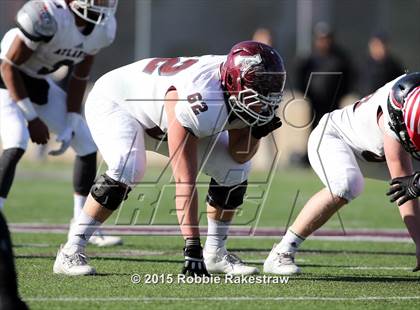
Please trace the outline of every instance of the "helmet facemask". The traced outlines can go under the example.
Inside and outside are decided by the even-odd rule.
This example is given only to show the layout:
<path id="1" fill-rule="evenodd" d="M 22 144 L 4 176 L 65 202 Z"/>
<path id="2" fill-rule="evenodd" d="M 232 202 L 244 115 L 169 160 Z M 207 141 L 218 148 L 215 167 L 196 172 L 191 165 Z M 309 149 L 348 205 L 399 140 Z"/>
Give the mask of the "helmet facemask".
<path id="1" fill-rule="evenodd" d="M 73 0 L 69 5 L 73 12 L 78 16 L 84 20 L 91 23 L 98 25 L 102 23 L 109 17 L 115 14 L 118 4 L 118 0 Z"/>
<path id="2" fill-rule="evenodd" d="M 261 126 L 266 124 L 274 118 L 276 110 L 281 102 L 285 83 L 285 72 L 254 72 L 257 70 L 252 70 L 249 72 L 245 72 L 242 78 L 243 82 L 243 89 L 236 94 L 230 94 L 229 103 L 232 110 L 237 116 L 249 126 Z M 272 92 L 272 90 L 279 90 L 276 92 Z M 251 74 L 253 78 L 249 78 Z"/>
<path id="3" fill-rule="evenodd" d="M 229 98 L 229 103 L 232 111 L 244 122 L 249 126 L 261 126 L 266 124 L 272 120 L 275 115 L 275 111 L 278 107 L 282 99 L 282 93 L 271 93 L 267 96 L 263 96 L 256 91 L 252 89 L 245 87 L 245 89 L 241 91 L 236 95 L 231 95 Z"/>

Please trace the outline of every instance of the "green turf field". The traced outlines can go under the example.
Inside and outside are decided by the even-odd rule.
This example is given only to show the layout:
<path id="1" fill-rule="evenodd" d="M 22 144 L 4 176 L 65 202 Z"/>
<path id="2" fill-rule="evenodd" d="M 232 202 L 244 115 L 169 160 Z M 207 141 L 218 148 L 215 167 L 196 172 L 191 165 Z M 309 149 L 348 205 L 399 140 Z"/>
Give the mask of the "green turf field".
<path id="1" fill-rule="evenodd" d="M 57 249 L 65 239 L 65 234 L 25 233 L 14 233 L 13 238 L 19 276 L 20 292 L 32 309 L 142 309 L 148 307 L 152 309 L 238 309 L 273 308 L 313 309 L 323 307 L 331 309 L 343 309 L 351 307 L 371 309 L 418 309 L 420 305 L 420 274 L 413 274 L 410 269 L 415 264 L 414 247 L 411 243 L 405 243 L 307 240 L 297 258 L 304 271 L 303 275 L 290 278 L 287 284 L 236 284 L 232 283 L 210 284 L 147 284 L 143 282 L 148 274 L 170 274 L 176 277 L 182 262 L 181 250 L 183 243 L 181 237 L 137 236 L 124 236 L 124 246 L 104 249 L 89 246 L 88 253 L 100 275 L 94 277 L 68 278 L 52 274 L 52 267 Z M 68 223 L 72 210 L 71 167 L 59 164 L 48 164 L 41 167 L 26 163 L 19 168 L 15 185 L 6 206 L 6 215 L 9 223 Z M 254 182 L 263 182 L 265 175 L 253 174 L 247 201 L 240 215 L 235 222 L 235 226 L 285 227 L 297 194 L 294 217 L 306 201 L 322 185 L 311 170 L 289 170 L 276 173 L 268 193 L 263 185 L 258 186 Z M 154 185 L 153 181 L 158 174 L 156 169 L 152 169 L 147 176 L 148 184 L 135 190 L 119 215 L 112 218 L 109 224 L 148 224 L 157 225 L 174 224 L 172 188 L 161 194 L 155 189 L 170 182 L 164 177 Z M 364 195 L 342 210 L 341 215 L 345 229 L 404 229 L 396 207 L 387 202 L 384 192 L 386 188 L 384 183 L 368 181 Z M 228 245 L 243 259 L 261 268 L 263 261 L 276 239 L 270 238 L 243 237 L 230 239 Z M 340 230 L 338 218 L 334 217 L 327 227 Z M 142 276 L 142 283 L 133 284 L 130 280 L 133 273 Z"/>

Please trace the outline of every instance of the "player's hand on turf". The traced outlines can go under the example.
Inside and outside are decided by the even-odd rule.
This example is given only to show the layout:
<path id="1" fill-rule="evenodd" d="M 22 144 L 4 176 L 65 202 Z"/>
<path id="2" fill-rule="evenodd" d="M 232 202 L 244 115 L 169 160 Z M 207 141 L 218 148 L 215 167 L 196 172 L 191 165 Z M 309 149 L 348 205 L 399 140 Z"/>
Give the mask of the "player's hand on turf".
<path id="1" fill-rule="evenodd" d="M 189 276 L 209 277 L 210 276 L 205 266 L 203 258 L 199 259 L 197 259 L 189 257 L 185 257 L 185 259 L 184 266 L 182 270 L 182 274 Z"/>
<path id="2" fill-rule="evenodd" d="M 409 200 L 415 199 L 420 196 L 420 187 L 418 183 L 420 176 L 420 172 L 416 172 L 415 174 L 409 176 L 403 177 L 398 177 L 391 180 L 390 185 L 391 186 L 389 190 L 386 194 L 390 197 L 390 201 L 393 202 L 397 201 L 398 206 L 400 206 Z"/>
<path id="3" fill-rule="evenodd" d="M 64 129 L 57 137 L 56 141 L 60 143 L 61 143 L 60 148 L 56 149 L 58 150 L 53 150 L 49 152 L 49 155 L 56 156 L 62 155 L 69 147 L 70 145 L 76 130 L 80 125 L 80 121 L 81 123 L 83 119 L 82 117 L 79 113 L 69 112 L 71 113 L 67 113 L 66 123 L 66 127 Z"/>
<path id="4" fill-rule="evenodd" d="M 45 124 L 41 119 L 37 117 L 31 121 L 28 122 L 28 128 L 31 140 L 35 143 L 38 144 L 45 144 L 48 142 L 49 138 L 49 132 L 48 128 Z"/>
<path id="5" fill-rule="evenodd" d="M 206 268 L 204 261 L 202 252 L 202 248 L 200 244 L 196 245 L 186 245 L 184 248 L 184 265 L 182 270 L 182 274 L 189 276 L 193 276 L 208 277 L 210 276 Z"/>
<path id="6" fill-rule="evenodd" d="M 252 127 L 251 130 L 251 134 L 254 138 L 259 139 L 260 139 L 266 136 L 275 130 L 281 127 L 282 123 L 279 117 L 275 116 L 271 121 L 264 125 L 256 127 Z"/>

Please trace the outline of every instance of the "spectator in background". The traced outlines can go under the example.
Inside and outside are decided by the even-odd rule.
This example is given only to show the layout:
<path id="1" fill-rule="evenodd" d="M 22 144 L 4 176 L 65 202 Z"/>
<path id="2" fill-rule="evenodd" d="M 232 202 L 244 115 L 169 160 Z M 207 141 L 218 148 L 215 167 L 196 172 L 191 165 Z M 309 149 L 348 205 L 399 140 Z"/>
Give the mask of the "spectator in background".
<path id="1" fill-rule="evenodd" d="M 257 29 L 254 33 L 252 39 L 254 41 L 263 43 L 269 46 L 272 46 L 272 36 L 270 30 L 266 29 L 268 28 L 264 28 L 260 27 L 262 28 L 257 28 Z"/>
<path id="2" fill-rule="evenodd" d="M 314 45 L 312 54 L 298 64 L 297 81 L 299 90 L 305 93 L 307 89 L 306 96 L 310 100 L 314 117 L 314 121 L 312 124 L 312 129 L 316 126 L 323 115 L 337 109 L 340 101 L 350 90 L 352 78 L 352 69 L 348 58 L 341 48 L 336 45 L 333 34 L 329 26 L 325 23 L 318 23 L 314 29 Z M 307 88 L 309 81 L 310 83 L 308 90 Z M 311 73 L 315 73 L 311 78 Z"/>
<path id="3" fill-rule="evenodd" d="M 404 73 L 403 66 L 389 51 L 389 48 L 387 36 L 383 33 L 377 33 L 371 37 L 368 43 L 368 56 L 361 69 L 361 76 L 359 90 L 362 95 L 368 95 L 380 87 Z"/>

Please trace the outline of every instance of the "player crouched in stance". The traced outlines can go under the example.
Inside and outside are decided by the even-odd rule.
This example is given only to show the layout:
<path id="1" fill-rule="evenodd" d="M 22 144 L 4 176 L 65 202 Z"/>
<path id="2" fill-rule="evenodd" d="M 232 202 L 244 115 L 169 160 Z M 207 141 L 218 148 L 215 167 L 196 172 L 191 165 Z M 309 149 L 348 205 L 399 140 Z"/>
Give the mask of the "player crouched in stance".
<path id="1" fill-rule="evenodd" d="M 53 272 L 71 275 L 93 274 L 96 270 L 87 264 L 84 249 L 89 236 L 105 221 L 127 196 L 133 186 L 142 180 L 146 167 L 146 150 L 157 152 L 170 157 L 176 188 L 176 208 L 182 234 L 185 240 L 183 273 L 189 275 L 207 275 L 207 271 L 240 275 L 253 274 L 259 272 L 257 268 L 245 265 L 239 258 L 226 250 L 225 242 L 234 212 L 243 202 L 250 165 L 249 161 L 258 149 L 260 139 L 281 126 L 280 119 L 275 116 L 275 111 L 281 101 L 285 80 L 285 69 L 280 55 L 269 46 L 251 41 L 236 44 L 227 56 L 213 56 L 145 59 L 110 72 L 97 81 L 86 103 L 86 118 L 93 137 L 108 167 L 107 171 L 97 180 L 77 221 L 78 226 L 64 247 L 58 252 Z M 199 233 L 196 179 L 200 170 L 211 177 L 207 197 L 208 235 L 203 254 Z"/>
<path id="2" fill-rule="evenodd" d="M 77 154 L 74 165 L 74 219 L 80 213 L 90 189 L 93 184 L 96 172 L 96 156 L 97 150 L 84 119 L 81 115 L 81 104 L 95 54 L 112 43 L 115 37 L 116 25 L 114 14 L 118 0 L 33 0 L 26 3 L 17 14 L 17 27 L 8 31 L 1 42 L 0 115 L 0 129 L 4 152 L 0 159 L 0 208 L 2 208 L 12 185 L 16 167 L 27 147 L 29 139 L 38 144 L 46 144 L 49 138 L 49 131 L 56 133 L 61 144 L 60 149 L 51 151 L 50 155 L 62 155 L 70 145 Z M 59 69 L 63 65 L 75 65 L 69 82 L 67 94 L 49 78 L 49 74 Z M 120 237 L 101 236 L 100 232 L 89 241 L 95 244 L 103 246 L 121 243 Z"/>
<path id="3" fill-rule="evenodd" d="M 392 191 L 395 200 L 401 197 L 399 209 L 402 218 L 416 246 L 417 265 L 416 270 L 420 267 L 420 213 L 418 201 L 404 197 L 400 177 L 413 174 L 413 164 L 410 154 L 416 159 L 420 159 L 420 108 L 420 73 L 411 73 L 400 77 L 388 83 L 373 94 L 346 108 L 334 111 L 324 116 L 311 135 L 308 144 L 310 164 L 326 187 L 314 195 L 306 204 L 279 244 L 274 246 L 264 264 L 264 271 L 282 275 L 297 274 L 301 270 L 294 264 L 294 256 L 300 244 L 311 234 L 319 228 L 341 207 L 360 195 L 364 186 L 364 177 L 388 181 L 391 176 L 396 184 Z M 419 167 L 419 162 L 414 162 L 415 167 Z"/>

